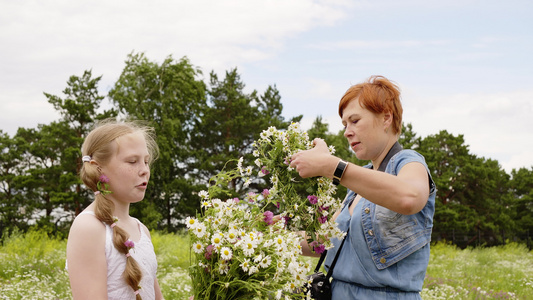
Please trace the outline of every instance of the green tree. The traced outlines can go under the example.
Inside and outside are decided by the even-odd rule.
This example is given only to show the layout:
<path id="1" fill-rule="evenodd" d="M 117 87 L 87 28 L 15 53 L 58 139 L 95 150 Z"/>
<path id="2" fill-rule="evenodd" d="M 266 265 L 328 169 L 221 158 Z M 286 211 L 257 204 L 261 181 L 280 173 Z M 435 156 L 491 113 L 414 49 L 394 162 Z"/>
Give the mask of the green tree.
<path id="1" fill-rule="evenodd" d="M 227 71 L 223 80 L 219 80 L 217 76 L 213 71 L 210 76 L 210 87 L 208 93 L 208 106 L 205 110 L 200 127 L 195 139 L 195 145 L 197 149 L 201 149 L 201 157 L 198 162 L 199 178 L 206 183 L 213 176 L 225 168 L 232 169 L 236 167 L 236 162 L 226 166 L 227 161 L 244 158 L 244 165 L 252 165 L 255 158 L 252 156 L 253 149 L 252 145 L 254 140 L 258 139 L 261 132 L 271 126 L 281 129 L 287 128 L 290 123 L 299 121 L 303 116 L 293 117 L 290 121 L 286 121 L 281 114 L 283 109 L 279 92 L 275 87 L 269 86 L 263 94 L 258 97 L 255 89 L 250 95 L 244 92 L 244 85 L 236 68 L 231 71 Z M 242 182 L 238 178 L 230 183 L 229 189 L 237 196 L 242 190 Z M 262 180 L 257 180 L 250 185 L 250 189 L 259 190 L 266 186 Z"/>
<path id="2" fill-rule="evenodd" d="M 510 210 L 500 209 L 505 206 L 508 181 L 508 176 L 497 162 L 490 159 L 480 158 L 470 153 L 463 135 L 455 136 L 444 130 L 435 135 L 430 135 L 420 141 L 419 152 L 424 155 L 437 187 L 434 235 L 438 235 L 442 238 L 452 241 L 454 232 L 469 233 L 471 239 L 468 243 L 478 243 L 491 242 L 501 230 L 507 229 L 510 223 Z M 490 239 L 481 241 L 477 238 L 481 235 Z"/>
<path id="3" fill-rule="evenodd" d="M 533 232 L 533 166 L 529 169 L 527 168 L 513 169 L 511 173 L 511 177 L 509 185 L 510 187 L 510 202 L 514 213 L 513 217 L 515 224 L 515 231 L 524 235 L 529 232 L 530 236 Z"/>
<path id="4" fill-rule="evenodd" d="M 411 149 L 416 151 L 419 147 L 421 140 L 413 130 L 412 125 L 411 123 L 406 124 L 408 125 L 402 124 L 402 130 L 400 136 L 398 140 L 401 145 L 402 145 L 404 149 Z"/>
<path id="5" fill-rule="evenodd" d="M 26 221 L 36 222 L 41 227 L 49 228 L 50 232 L 60 229 L 62 225 L 68 225 L 73 213 L 69 208 L 71 204 L 87 197 L 81 193 L 77 193 L 76 188 L 80 183 L 75 172 L 77 157 L 72 155 L 71 150 L 80 141 L 72 133 L 66 122 L 53 122 L 47 125 L 40 124 L 37 129 L 31 129 L 19 128 L 15 137 L 24 139 L 27 144 L 26 150 L 23 155 L 27 166 L 17 179 L 19 183 L 20 191 L 24 196 L 24 200 L 20 207 L 24 211 L 31 212 L 31 218 Z"/>
<path id="6" fill-rule="evenodd" d="M 21 178 L 28 166 L 24 154 L 28 146 L 24 139 L 16 136 L 12 138 L 6 133 L 0 130 L 0 237 L 4 232 L 8 233 L 17 228 L 24 230 L 27 226 L 26 220 L 31 216 L 31 211 L 27 211 L 23 208 L 25 204 L 25 199 L 21 182 Z"/>
<path id="7" fill-rule="evenodd" d="M 132 214 L 136 214 L 145 224 L 151 228 L 163 221 L 162 225 L 168 230 L 173 230 L 176 226 L 175 221 L 194 213 L 200 200 L 195 195 L 199 188 L 199 183 L 194 176 L 194 164 L 197 160 L 198 150 L 193 145 L 192 141 L 198 133 L 198 127 L 205 105 L 205 84 L 197 78 L 201 75 L 201 71 L 195 67 L 185 58 L 176 61 L 170 55 L 160 64 L 148 60 L 143 53 L 128 55 L 124 70 L 113 88 L 109 93 L 109 97 L 123 115 L 127 118 L 148 121 L 155 129 L 157 136 L 157 142 L 160 149 L 160 156 L 153 166 L 151 177 L 151 182 L 144 201 L 132 207 Z"/>
<path id="8" fill-rule="evenodd" d="M 86 189 L 82 188 L 81 181 L 78 177 L 81 166 L 81 146 L 85 137 L 93 127 L 95 121 L 117 116 L 117 112 L 113 108 L 100 111 L 104 97 L 98 92 L 98 85 L 102 76 L 93 78 L 91 70 L 86 70 L 81 77 L 72 75 L 67 82 L 67 87 L 63 90 L 64 98 L 44 92 L 48 100 L 61 115 L 61 121 L 46 125 L 39 125 L 40 132 L 28 131 L 24 133 L 31 136 L 30 140 L 34 139 L 35 146 L 33 151 L 45 155 L 39 147 L 51 148 L 48 157 L 52 158 L 56 150 L 60 154 L 57 160 L 58 169 L 55 175 L 60 181 L 55 185 L 56 189 L 51 195 L 55 205 L 63 204 L 66 211 L 73 211 L 75 215 L 79 214 L 90 202 L 91 197 Z M 38 169 L 45 166 L 45 159 Z M 38 171 L 46 177 L 46 171 Z M 55 168 L 50 168 L 50 173 Z"/>

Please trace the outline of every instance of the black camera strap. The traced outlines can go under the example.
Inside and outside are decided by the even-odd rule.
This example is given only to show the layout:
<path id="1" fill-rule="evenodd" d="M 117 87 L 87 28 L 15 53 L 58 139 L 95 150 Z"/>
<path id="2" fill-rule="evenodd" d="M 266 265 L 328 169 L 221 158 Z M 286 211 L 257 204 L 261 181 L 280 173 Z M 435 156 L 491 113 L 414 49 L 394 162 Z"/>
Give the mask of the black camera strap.
<path id="1" fill-rule="evenodd" d="M 399 152 L 404 148 L 400 145 L 397 141 L 391 148 L 379 166 L 378 171 L 384 172 L 389 161 L 395 154 Z M 345 241 L 346 237 L 349 232 L 349 227 L 343 239 L 328 271 L 326 276 L 326 280 L 329 281 L 333 273 L 333 270 L 335 266 L 340 253 Z M 319 270 L 327 254 L 327 251 L 323 251 L 314 272 L 317 273 Z M 354 199 L 357 194 L 354 195 L 350 202 L 348 206 L 350 206 Z"/>

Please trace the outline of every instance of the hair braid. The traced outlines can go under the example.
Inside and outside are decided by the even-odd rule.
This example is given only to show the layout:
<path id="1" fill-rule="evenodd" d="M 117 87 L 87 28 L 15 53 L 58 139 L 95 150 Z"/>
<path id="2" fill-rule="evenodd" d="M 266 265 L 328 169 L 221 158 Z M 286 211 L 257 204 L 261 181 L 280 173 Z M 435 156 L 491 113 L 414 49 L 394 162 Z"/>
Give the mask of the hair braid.
<path id="1" fill-rule="evenodd" d="M 126 267 L 123 273 L 124 281 L 136 292 L 140 287 L 140 283 L 142 276 L 142 271 L 138 263 L 133 257 L 126 257 Z M 112 225 L 114 221 L 112 213 L 114 206 L 113 202 L 105 197 L 106 196 L 100 194 L 96 196 L 95 203 L 95 214 L 98 219 L 108 225 Z M 125 255 L 129 253 L 129 250 L 125 243 L 129 237 L 128 233 L 125 230 L 118 226 L 113 226 L 113 243 L 115 248 L 121 253 Z M 142 300 L 141 296 L 137 293 L 136 298 L 138 300 Z"/>

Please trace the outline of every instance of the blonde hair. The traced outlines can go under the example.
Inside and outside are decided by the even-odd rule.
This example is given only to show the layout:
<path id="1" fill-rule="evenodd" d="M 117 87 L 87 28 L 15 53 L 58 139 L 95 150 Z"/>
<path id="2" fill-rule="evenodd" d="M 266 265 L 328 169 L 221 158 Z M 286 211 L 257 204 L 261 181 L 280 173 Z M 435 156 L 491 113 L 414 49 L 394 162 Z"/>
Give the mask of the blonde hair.
<path id="1" fill-rule="evenodd" d="M 107 165 L 111 159 L 115 155 L 116 149 L 114 142 L 119 138 L 128 134 L 141 132 L 144 136 L 150 156 L 149 161 L 149 165 L 158 158 L 159 151 L 155 139 L 154 129 L 145 125 L 138 121 L 120 122 L 113 120 L 106 120 L 99 123 L 87 136 L 82 146 L 82 156 L 89 156 L 100 165 Z M 99 193 L 95 195 L 95 214 L 98 219 L 108 225 L 112 225 L 114 222 L 113 214 L 114 210 L 114 203 L 103 194 Z M 139 290 L 139 286 L 142 276 L 142 272 L 138 264 L 133 257 L 127 255 L 126 262 L 126 267 L 124 271 L 123 276 L 127 284 L 135 291 Z M 80 178 L 88 188 L 95 192 L 97 191 L 97 184 L 101 175 L 98 165 L 83 162 L 80 172 Z M 113 232 L 113 243 L 115 248 L 121 253 L 128 254 L 129 250 L 125 243 L 129 237 L 128 233 L 123 229 L 118 226 L 112 226 Z M 137 294 L 135 299 L 142 300 L 141 296 Z"/>

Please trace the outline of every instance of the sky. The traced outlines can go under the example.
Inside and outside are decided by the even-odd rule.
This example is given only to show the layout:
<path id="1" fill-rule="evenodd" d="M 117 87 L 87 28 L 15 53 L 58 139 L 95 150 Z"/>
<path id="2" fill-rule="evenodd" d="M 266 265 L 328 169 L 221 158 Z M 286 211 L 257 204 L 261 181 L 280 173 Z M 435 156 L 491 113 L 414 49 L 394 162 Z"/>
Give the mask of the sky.
<path id="1" fill-rule="evenodd" d="M 330 125 L 330 132 L 336 132 L 342 128 L 337 109 L 340 98 L 351 85 L 362 82 L 372 75 L 382 75 L 398 84 L 402 92 L 403 122 L 412 124 L 414 132 L 423 137 L 445 130 L 455 135 L 463 135 L 470 152 L 478 156 L 497 160 L 508 173 L 513 169 L 533 167 L 533 7 L 531 0 L 484 1 L 458 0 L 385 0 L 381 1 L 313 0 L 168 0 L 141 1 L 75 0 L 19 1 L 0 0 L 0 130 L 13 136 L 19 127 L 36 128 L 38 124 L 47 124 L 60 118 L 43 93 L 62 96 L 70 75 L 81 76 L 85 70 L 92 70 L 93 77 L 102 76 L 99 88 L 105 96 L 122 72 L 128 54 L 144 52 L 150 61 L 161 62 L 170 55 L 176 59 L 187 57 L 193 65 L 203 70 L 205 83 L 211 70 L 223 78 L 225 72 L 237 68 L 248 93 L 256 90 L 261 93 L 274 84 L 280 92 L 284 116 L 288 118 L 303 114 L 302 126 L 308 129 L 318 115 Z"/>

